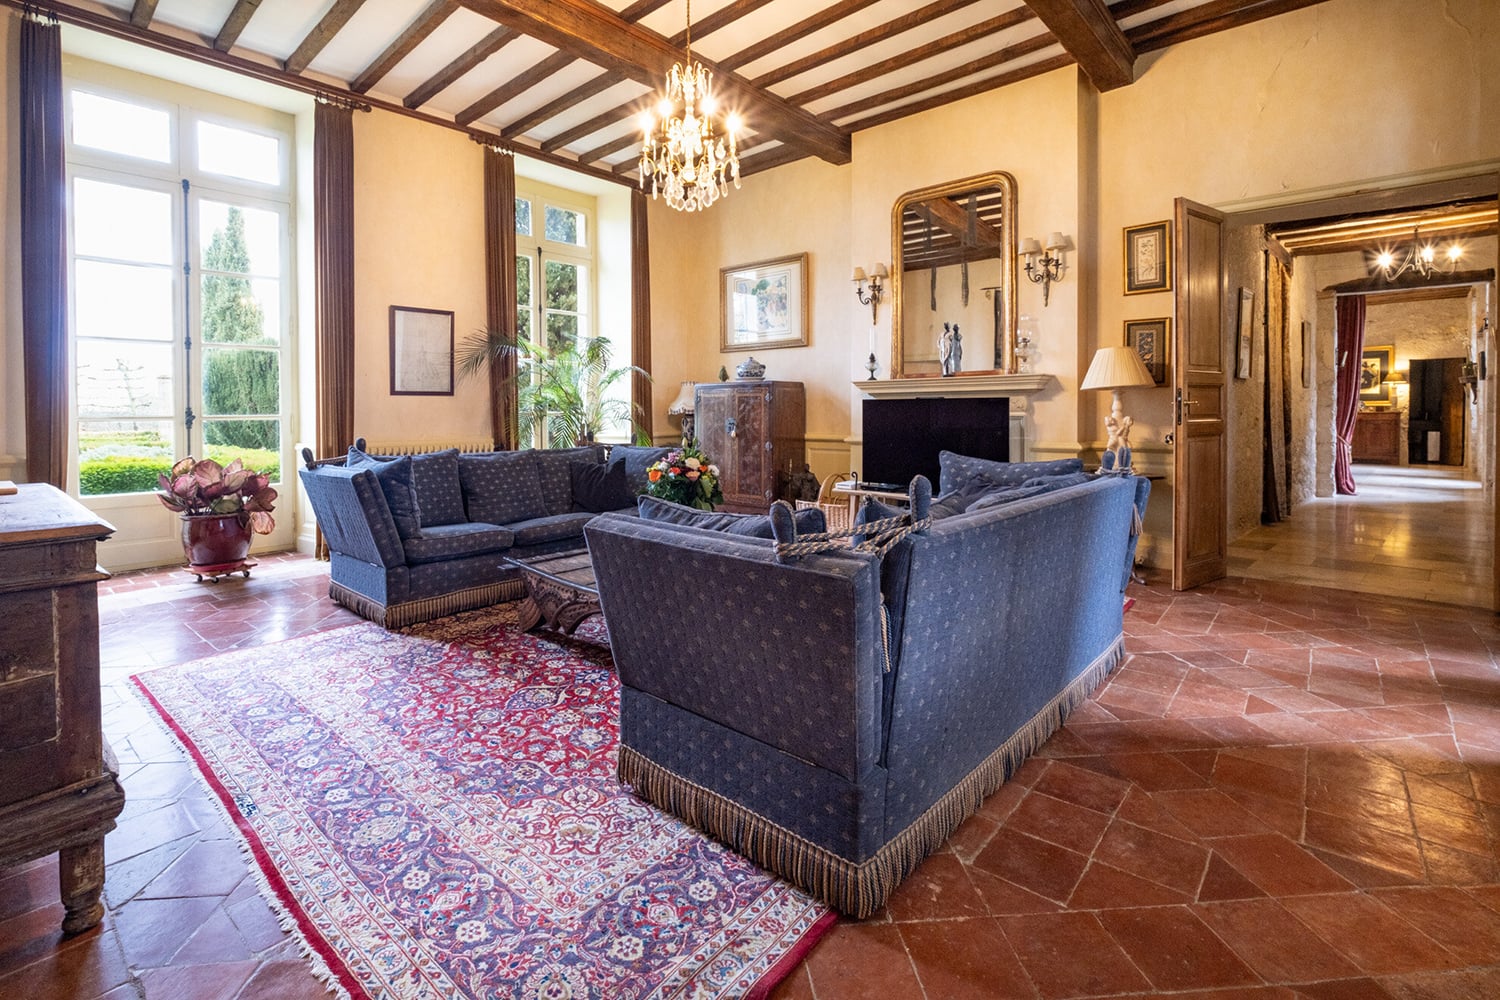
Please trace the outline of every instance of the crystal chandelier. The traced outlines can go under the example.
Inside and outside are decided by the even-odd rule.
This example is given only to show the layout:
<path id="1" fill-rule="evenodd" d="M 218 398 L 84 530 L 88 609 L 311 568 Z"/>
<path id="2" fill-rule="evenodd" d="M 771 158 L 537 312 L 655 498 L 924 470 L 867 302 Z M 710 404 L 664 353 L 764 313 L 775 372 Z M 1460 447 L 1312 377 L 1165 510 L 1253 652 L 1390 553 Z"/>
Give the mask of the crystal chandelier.
<path id="1" fill-rule="evenodd" d="M 728 137 L 727 151 L 723 136 L 716 136 L 714 113 L 717 105 L 710 91 L 713 76 L 691 56 L 691 9 L 687 3 L 686 62 L 674 64 L 667 79 L 666 92 L 654 111 L 642 114 L 643 141 L 639 166 L 640 182 L 643 189 L 649 177 L 653 199 L 660 194 L 673 209 L 691 212 L 707 208 L 728 191 L 728 182 L 731 178 L 736 189 L 740 188 L 740 171 L 736 148 L 737 115 L 728 115 L 722 130 Z"/>
<path id="2" fill-rule="evenodd" d="M 1376 254 L 1375 263 L 1385 280 L 1392 281 L 1409 270 L 1426 279 L 1441 270 L 1436 265 L 1436 249 L 1434 243 L 1421 243 L 1418 228 L 1414 228 L 1411 245 L 1399 260 L 1395 251 L 1383 249 Z M 1448 263 L 1445 273 L 1453 273 L 1462 255 L 1462 249 L 1456 241 L 1449 245 L 1445 255 Z"/>

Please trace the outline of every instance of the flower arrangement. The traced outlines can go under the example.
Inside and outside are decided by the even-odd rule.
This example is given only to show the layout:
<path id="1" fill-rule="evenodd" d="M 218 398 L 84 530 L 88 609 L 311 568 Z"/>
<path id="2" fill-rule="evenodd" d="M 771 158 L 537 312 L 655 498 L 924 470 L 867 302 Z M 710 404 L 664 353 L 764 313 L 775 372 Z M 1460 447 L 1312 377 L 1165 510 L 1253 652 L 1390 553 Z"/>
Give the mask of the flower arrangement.
<path id="1" fill-rule="evenodd" d="M 662 459 L 648 467 L 646 494 L 699 509 L 711 510 L 724 500 L 719 481 L 720 471 L 699 448 L 695 440 L 680 448 L 672 450 Z"/>
<path id="2" fill-rule="evenodd" d="M 241 461 L 235 458 L 225 467 L 211 459 L 196 460 L 190 456 L 176 463 L 169 472 L 158 476 L 159 498 L 166 508 L 186 515 L 236 515 L 255 533 L 268 534 L 276 527 L 272 513 L 278 493 L 270 487 L 268 475 L 243 468 Z"/>

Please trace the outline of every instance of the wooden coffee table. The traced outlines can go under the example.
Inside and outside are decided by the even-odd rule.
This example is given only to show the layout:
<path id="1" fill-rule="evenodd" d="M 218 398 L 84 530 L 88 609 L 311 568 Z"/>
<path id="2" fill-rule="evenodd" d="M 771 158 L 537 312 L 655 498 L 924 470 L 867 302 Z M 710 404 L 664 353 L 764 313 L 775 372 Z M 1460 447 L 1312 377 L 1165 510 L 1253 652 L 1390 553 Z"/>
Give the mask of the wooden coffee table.
<path id="1" fill-rule="evenodd" d="M 504 563 L 518 569 L 527 591 L 527 596 L 519 611 L 519 626 L 522 631 L 529 631 L 543 624 L 571 635 L 582 621 L 593 615 L 601 614 L 597 588 L 588 550 L 557 553 L 525 559 L 504 558 Z"/>

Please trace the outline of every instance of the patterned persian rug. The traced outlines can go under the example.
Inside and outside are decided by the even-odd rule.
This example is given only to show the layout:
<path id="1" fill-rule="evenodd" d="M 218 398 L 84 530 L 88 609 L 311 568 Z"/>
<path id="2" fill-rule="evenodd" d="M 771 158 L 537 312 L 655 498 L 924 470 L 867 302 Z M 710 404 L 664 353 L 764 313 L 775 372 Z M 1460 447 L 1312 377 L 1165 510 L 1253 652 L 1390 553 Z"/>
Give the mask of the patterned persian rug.
<path id="1" fill-rule="evenodd" d="M 614 777 L 618 742 L 618 687 L 606 645 L 585 638 L 537 637 L 516 633 L 514 605 L 434 621 L 400 635 L 366 623 L 141 675 L 135 680 L 185 746 L 237 826 L 288 926 L 297 928 L 319 973 L 355 998 L 535 998 L 547 1000 L 764 997 L 834 921 L 827 908 L 630 794 Z"/>

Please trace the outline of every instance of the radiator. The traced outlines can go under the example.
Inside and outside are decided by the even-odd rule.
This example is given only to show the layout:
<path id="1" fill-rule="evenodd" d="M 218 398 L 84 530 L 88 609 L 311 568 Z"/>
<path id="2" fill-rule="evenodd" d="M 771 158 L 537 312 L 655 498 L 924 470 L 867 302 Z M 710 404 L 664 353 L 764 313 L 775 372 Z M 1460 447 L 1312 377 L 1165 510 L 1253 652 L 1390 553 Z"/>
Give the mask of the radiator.
<path id="1" fill-rule="evenodd" d="M 494 450 L 493 442 L 489 439 L 461 439 L 456 440 L 402 441 L 367 441 L 365 451 L 370 454 L 398 456 L 419 454 L 456 448 L 461 453 L 489 452 Z"/>

